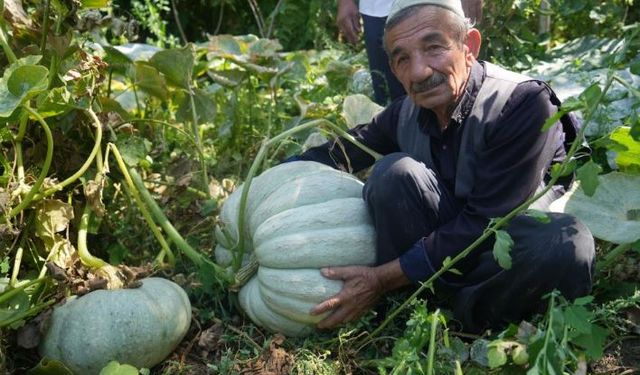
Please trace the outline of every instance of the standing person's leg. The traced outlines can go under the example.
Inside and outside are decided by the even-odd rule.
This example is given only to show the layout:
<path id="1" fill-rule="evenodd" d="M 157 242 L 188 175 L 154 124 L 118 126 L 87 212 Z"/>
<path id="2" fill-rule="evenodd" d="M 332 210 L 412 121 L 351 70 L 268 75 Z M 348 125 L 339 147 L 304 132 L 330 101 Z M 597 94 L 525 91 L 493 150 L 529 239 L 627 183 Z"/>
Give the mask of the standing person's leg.
<path id="1" fill-rule="evenodd" d="M 570 300 L 590 293 L 595 252 L 594 240 L 588 228 L 572 216 L 564 214 L 548 213 L 551 222 L 545 224 L 525 215 L 514 217 L 507 230 L 515 243 L 511 251 L 512 267 L 508 270 L 502 269 L 496 262 L 491 251 L 481 254 L 478 267 L 465 276 L 466 284 L 459 289 L 454 298 L 454 316 L 459 319 L 466 331 L 478 331 L 490 327 L 498 327 L 510 322 L 517 322 L 537 312 L 542 312 L 547 303 L 542 298 L 554 289 L 560 291 L 563 296 Z"/>
<path id="2" fill-rule="evenodd" d="M 361 14 L 363 22 L 364 35 L 365 45 L 367 53 L 374 91 L 375 101 L 380 105 L 385 106 L 389 98 L 393 100 L 405 94 L 404 89 L 390 69 L 387 55 L 384 50 L 383 45 L 383 40 L 384 28 L 386 17 L 374 17 Z"/>
<path id="3" fill-rule="evenodd" d="M 436 174 L 422 163 L 403 153 L 395 153 L 386 156 L 377 162 L 363 189 L 363 195 L 373 220 L 377 235 L 377 263 L 382 264 L 397 258 L 414 245 L 416 241 L 427 235 L 439 226 L 455 217 L 462 206 L 439 180 Z"/>

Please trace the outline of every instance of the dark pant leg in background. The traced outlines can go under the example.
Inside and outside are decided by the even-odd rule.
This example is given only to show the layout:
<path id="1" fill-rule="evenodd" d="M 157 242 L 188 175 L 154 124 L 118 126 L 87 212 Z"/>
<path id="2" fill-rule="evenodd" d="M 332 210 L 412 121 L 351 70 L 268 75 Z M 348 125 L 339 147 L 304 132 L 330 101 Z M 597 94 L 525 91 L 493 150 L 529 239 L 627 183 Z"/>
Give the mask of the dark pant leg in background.
<path id="1" fill-rule="evenodd" d="M 364 34 L 364 38 L 372 79 L 375 98 L 375 102 L 382 106 L 386 106 L 389 99 L 393 100 L 405 94 L 404 89 L 390 69 L 387 55 L 384 50 L 383 45 L 383 36 L 386 17 L 373 17 L 362 14 Z"/>
<path id="2" fill-rule="evenodd" d="M 545 304 L 541 297 L 555 289 L 559 290 L 566 298 L 571 299 L 588 294 L 591 290 L 593 264 L 595 251 L 593 238 L 588 228 L 568 214 L 549 214 L 550 223 L 544 224 L 530 217 L 521 215 L 513 219 L 507 229 L 515 243 L 511 251 L 512 265 L 511 270 L 504 270 L 496 263 L 490 250 L 478 255 L 477 265 L 456 284 L 440 280 L 436 284 L 450 296 L 455 318 L 459 320 L 466 331 L 478 331 L 484 328 L 500 326 L 507 322 L 516 322 L 543 308 Z M 394 259 L 407 250 L 419 239 L 453 218 L 462 208 L 462 204 L 442 184 L 435 173 L 420 162 L 403 153 L 388 155 L 377 162 L 363 190 L 363 194 L 377 231 L 378 264 L 382 264 Z"/>

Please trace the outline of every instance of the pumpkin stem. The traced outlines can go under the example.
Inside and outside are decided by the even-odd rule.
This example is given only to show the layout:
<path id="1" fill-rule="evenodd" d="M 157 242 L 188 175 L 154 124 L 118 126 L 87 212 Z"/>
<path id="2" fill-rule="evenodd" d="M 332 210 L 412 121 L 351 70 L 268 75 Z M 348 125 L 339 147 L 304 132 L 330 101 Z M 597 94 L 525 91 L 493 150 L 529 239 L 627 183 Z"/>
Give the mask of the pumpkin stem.
<path id="1" fill-rule="evenodd" d="M 245 285 L 255 274 L 258 270 L 259 264 L 255 255 L 255 253 L 252 253 L 249 262 L 241 268 L 238 271 L 235 275 L 235 283 L 228 288 L 232 291 L 239 291 L 241 287 Z"/>

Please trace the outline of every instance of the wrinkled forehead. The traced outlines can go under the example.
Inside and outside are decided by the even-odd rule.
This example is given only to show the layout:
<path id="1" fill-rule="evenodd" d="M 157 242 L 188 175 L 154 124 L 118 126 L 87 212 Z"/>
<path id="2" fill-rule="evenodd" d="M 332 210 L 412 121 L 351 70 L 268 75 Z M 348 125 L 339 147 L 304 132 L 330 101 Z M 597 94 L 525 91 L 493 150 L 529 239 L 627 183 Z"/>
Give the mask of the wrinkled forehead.
<path id="1" fill-rule="evenodd" d="M 442 7 L 431 5 L 421 5 L 406 9 L 408 12 L 395 22 L 389 25 L 385 30 L 384 37 L 384 41 L 387 51 L 392 51 L 396 44 L 414 41 L 414 40 L 421 41 L 425 39 L 452 39 L 453 22 L 451 17 L 456 15 Z"/>

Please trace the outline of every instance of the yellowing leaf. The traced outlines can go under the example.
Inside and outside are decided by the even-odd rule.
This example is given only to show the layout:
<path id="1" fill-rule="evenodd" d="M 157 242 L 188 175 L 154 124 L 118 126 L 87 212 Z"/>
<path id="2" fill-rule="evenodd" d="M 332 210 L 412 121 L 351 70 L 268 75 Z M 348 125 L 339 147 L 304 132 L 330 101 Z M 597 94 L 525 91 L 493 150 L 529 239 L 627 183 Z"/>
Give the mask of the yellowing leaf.
<path id="1" fill-rule="evenodd" d="M 70 205 L 58 200 L 49 199 L 41 202 L 37 205 L 36 212 L 36 232 L 39 237 L 43 239 L 54 239 L 55 233 L 60 232 L 66 229 L 70 221 L 74 216 L 73 209 Z"/>

